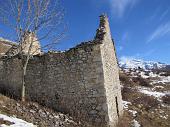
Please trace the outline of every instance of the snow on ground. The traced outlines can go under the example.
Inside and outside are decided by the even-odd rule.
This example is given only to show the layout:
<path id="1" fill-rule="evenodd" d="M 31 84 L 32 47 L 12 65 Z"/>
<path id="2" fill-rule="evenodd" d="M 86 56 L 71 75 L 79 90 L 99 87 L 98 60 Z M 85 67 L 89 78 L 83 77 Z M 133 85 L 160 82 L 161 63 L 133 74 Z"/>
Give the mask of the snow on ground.
<path id="1" fill-rule="evenodd" d="M 153 77 L 151 78 L 158 77 L 161 75 L 157 74 L 156 74 L 152 72 L 148 72 L 148 75 L 146 75 L 146 72 L 142 71 L 138 74 L 143 78 L 148 78 Z"/>
<path id="2" fill-rule="evenodd" d="M 160 117 L 164 119 L 168 119 L 168 115 L 162 116 L 161 114 Z"/>
<path id="3" fill-rule="evenodd" d="M 124 109 L 128 109 L 128 104 L 131 104 L 131 102 L 125 101 L 123 101 L 123 107 Z"/>
<path id="4" fill-rule="evenodd" d="M 145 72 L 141 72 L 140 75 L 142 78 L 149 78 L 149 76 L 145 75 Z"/>
<path id="5" fill-rule="evenodd" d="M 160 83 L 165 84 L 166 83 L 170 83 L 170 76 L 159 76 L 160 80 L 155 80 L 151 83 L 153 84 Z"/>
<path id="6" fill-rule="evenodd" d="M 154 90 L 158 88 L 160 89 L 164 89 L 164 87 L 162 86 L 156 85 L 158 86 L 153 86 L 155 87 L 151 89 Z"/>
<path id="7" fill-rule="evenodd" d="M 132 122 L 133 122 L 133 127 L 141 127 L 141 126 L 137 120 L 136 122 L 135 118 Z"/>
<path id="8" fill-rule="evenodd" d="M 14 123 L 14 124 L 7 126 L 9 125 L 3 125 L 5 124 L 0 125 L 0 127 L 38 127 L 36 126 L 31 123 L 29 123 L 21 119 L 15 118 L 16 117 L 11 117 L 1 114 L 0 115 L 0 119 L 2 119 L 6 121 L 8 121 L 12 123 Z"/>
<path id="9" fill-rule="evenodd" d="M 131 112 L 134 118 L 135 116 L 136 118 L 137 111 L 131 110 L 128 111 Z"/>
<path id="10" fill-rule="evenodd" d="M 161 98 L 161 97 L 166 95 L 166 93 L 161 92 L 151 91 L 150 89 L 144 88 L 139 88 L 139 90 L 140 92 L 150 96 L 155 96 L 153 97 Z"/>

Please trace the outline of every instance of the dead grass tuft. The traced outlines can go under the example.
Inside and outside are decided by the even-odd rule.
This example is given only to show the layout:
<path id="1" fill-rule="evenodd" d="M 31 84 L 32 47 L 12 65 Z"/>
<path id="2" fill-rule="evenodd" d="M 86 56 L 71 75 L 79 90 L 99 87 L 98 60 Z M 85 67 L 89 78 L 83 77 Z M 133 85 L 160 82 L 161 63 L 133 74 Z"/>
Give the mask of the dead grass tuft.
<path id="1" fill-rule="evenodd" d="M 163 103 L 168 104 L 170 104 L 170 95 L 168 94 L 162 97 Z"/>
<path id="2" fill-rule="evenodd" d="M 121 118 L 120 116 L 117 126 L 118 127 L 130 127 L 132 119 L 132 116 L 126 111 L 125 110 L 123 114 Z"/>

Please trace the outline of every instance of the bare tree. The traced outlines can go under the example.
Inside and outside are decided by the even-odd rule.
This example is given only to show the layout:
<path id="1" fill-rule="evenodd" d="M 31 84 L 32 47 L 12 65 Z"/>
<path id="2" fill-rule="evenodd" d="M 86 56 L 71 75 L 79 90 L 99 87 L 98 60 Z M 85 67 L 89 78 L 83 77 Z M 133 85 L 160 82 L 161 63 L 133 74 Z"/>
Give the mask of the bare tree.
<path id="1" fill-rule="evenodd" d="M 25 80 L 27 69 L 28 63 L 30 59 L 33 55 L 38 54 L 40 51 L 40 47 L 35 45 L 41 41 L 42 49 L 51 49 L 55 48 L 56 44 L 64 37 L 65 33 L 65 28 L 61 26 L 63 26 L 63 20 L 64 14 L 63 10 L 60 6 L 59 1 L 55 0 L 3 0 L 5 1 L 0 1 L 0 21 L 5 24 L 11 33 L 12 33 L 15 40 L 18 44 L 17 50 L 15 50 L 15 53 L 11 53 L 12 56 L 19 55 L 22 57 L 22 87 L 21 100 L 25 102 Z M 9 52 L 9 53 L 12 52 L 12 48 Z"/>

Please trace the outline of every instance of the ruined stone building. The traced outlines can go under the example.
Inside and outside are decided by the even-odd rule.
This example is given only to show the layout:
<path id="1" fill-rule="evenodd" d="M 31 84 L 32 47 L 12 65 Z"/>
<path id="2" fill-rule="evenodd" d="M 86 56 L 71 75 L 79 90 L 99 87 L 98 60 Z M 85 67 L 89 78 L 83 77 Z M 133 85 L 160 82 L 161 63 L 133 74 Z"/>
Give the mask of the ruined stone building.
<path id="1" fill-rule="evenodd" d="M 10 42 L 7 40 L 1 39 L 0 42 L 1 42 L 0 44 L 1 48 L 0 49 L 0 53 L 9 56 L 7 57 L 11 57 L 17 55 L 18 53 L 22 53 L 23 55 L 27 55 L 30 47 L 30 49 L 31 49 L 29 54 L 32 55 L 36 55 L 41 54 L 41 49 L 40 44 L 35 34 L 31 32 L 25 32 L 21 39 L 22 43 L 18 43 L 20 44 Z"/>
<path id="2" fill-rule="evenodd" d="M 85 42 L 80 44 L 75 47 L 68 50 L 64 52 L 50 52 L 39 55 L 37 54 L 32 58 L 30 59 L 27 71 L 26 82 L 26 98 L 52 108 L 58 111 L 64 112 L 69 114 L 75 118 L 88 122 L 89 126 L 96 127 L 114 127 L 119 117 L 122 113 L 122 101 L 118 67 L 117 60 L 115 53 L 114 43 L 113 43 L 110 31 L 108 19 L 106 16 L 102 15 L 100 18 L 100 24 L 95 37 L 93 41 Z M 1 90 L 4 89 L 16 96 L 20 95 L 21 87 L 21 60 L 16 56 L 9 59 L 0 59 L 0 82 Z"/>
<path id="3" fill-rule="evenodd" d="M 6 52 L 10 50 L 8 49 L 11 49 L 11 47 L 18 45 L 8 40 L 6 40 L 2 38 L 0 38 L 0 58 L 4 55 L 5 55 Z"/>

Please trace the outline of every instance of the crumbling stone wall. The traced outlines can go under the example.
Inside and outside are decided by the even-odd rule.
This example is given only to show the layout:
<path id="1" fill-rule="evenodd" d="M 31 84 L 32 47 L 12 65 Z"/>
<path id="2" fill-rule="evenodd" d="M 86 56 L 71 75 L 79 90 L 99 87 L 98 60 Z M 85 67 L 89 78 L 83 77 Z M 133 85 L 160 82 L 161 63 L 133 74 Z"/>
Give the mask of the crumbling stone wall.
<path id="1" fill-rule="evenodd" d="M 122 102 L 119 79 L 118 67 L 113 44 L 111 37 L 108 20 L 106 16 L 101 16 L 100 25 L 95 38 L 94 41 L 88 42 L 83 43 L 65 52 L 49 52 L 42 55 L 38 55 L 29 60 L 29 64 L 27 69 L 26 84 L 26 94 L 27 98 L 62 112 L 68 113 L 72 116 L 78 119 L 87 121 L 90 125 L 88 126 L 105 127 L 109 126 L 114 127 L 119 115 L 121 115 L 122 109 Z M 21 60 L 17 56 L 10 59 L 5 59 L 0 62 L 1 66 L 0 71 L 0 84 L 5 87 L 16 95 L 20 95 L 21 87 Z"/>
<path id="2" fill-rule="evenodd" d="M 20 43 L 16 45 L 14 45 L 5 53 L 8 57 L 12 57 L 19 54 L 28 55 L 28 54 L 32 56 L 33 55 L 41 54 L 41 47 L 37 37 L 36 36 L 33 32 L 26 31 L 21 38 Z"/>
<path id="3" fill-rule="evenodd" d="M 103 66 L 104 80 L 104 84 L 106 92 L 107 103 L 108 107 L 108 119 L 110 126 L 115 126 L 117 121 L 118 117 L 122 115 L 122 110 L 123 108 L 121 102 L 122 100 L 121 91 L 119 77 L 119 68 L 117 63 L 117 59 L 115 53 L 116 52 L 113 44 L 110 31 L 109 24 L 107 17 L 104 18 L 104 20 L 102 16 L 101 18 L 101 22 L 103 23 L 102 25 L 104 29 L 100 31 L 105 33 L 103 37 L 103 42 L 101 45 L 101 54 Z"/>
<path id="4" fill-rule="evenodd" d="M 23 54 L 28 54 L 29 48 L 31 49 L 30 52 L 31 55 L 36 55 L 41 53 L 41 49 L 40 44 L 37 37 L 36 36 L 33 32 L 31 32 L 27 31 L 27 33 L 26 31 L 22 38 L 22 42 L 20 47 L 19 47 Z"/>
<path id="5" fill-rule="evenodd" d="M 14 45 L 16 45 L 8 40 L 6 40 L 2 38 L 0 38 L 0 58 Z"/>

